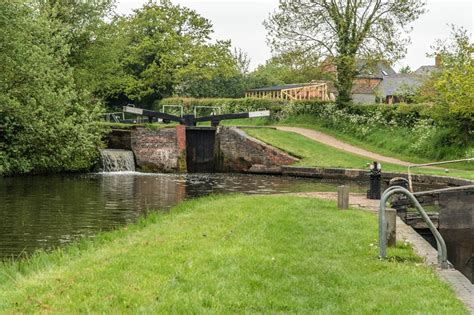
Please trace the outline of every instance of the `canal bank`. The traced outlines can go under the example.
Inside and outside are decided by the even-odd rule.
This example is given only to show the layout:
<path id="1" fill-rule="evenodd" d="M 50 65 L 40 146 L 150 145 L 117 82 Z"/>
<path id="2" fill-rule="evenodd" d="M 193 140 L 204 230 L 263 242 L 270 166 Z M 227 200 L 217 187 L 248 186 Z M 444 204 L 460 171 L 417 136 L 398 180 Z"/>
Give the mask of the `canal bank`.
<path id="1" fill-rule="evenodd" d="M 462 314 L 467 312 L 448 286 L 442 283 L 430 268 L 423 266 L 409 247 L 402 245 L 388 253 L 393 258 L 382 262 L 377 257 L 377 225 L 375 216 L 359 211 L 338 211 L 333 202 L 287 196 L 248 196 L 236 195 L 204 198 L 188 201 L 176 207 L 168 214 L 152 215 L 140 223 L 98 236 L 96 240 L 84 241 L 62 251 L 39 255 L 27 261 L 2 266 L 0 293 L 0 311 L 13 313 L 44 312 L 188 312 L 227 312 L 354 313 L 421 313 L 425 312 Z"/>

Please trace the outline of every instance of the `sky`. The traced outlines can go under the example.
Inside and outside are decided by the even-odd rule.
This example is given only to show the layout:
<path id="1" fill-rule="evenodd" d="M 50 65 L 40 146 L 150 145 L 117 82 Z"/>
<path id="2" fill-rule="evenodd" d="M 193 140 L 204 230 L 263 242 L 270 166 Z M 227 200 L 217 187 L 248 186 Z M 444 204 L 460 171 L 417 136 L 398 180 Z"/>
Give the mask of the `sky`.
<path id="1" fill-rule="evenodd" d="M 247 53 L 251 59 L 251 69 L 255 68 L 271 57 L 271 50 L 268 46 L 266 40 L 267 33 L 262 23 L 278 6 L 278 0 L 172 0 L 173 4 L 178 4 L 193 9 L 212 22 L 214 29 L 214 39 L 226 40 L 230 39 L 233 46 L 241 49 Z M 426 57 L 427 53 L 431 52 L 430 47 L 438 39 L 448 38 L 450 34 L 449 23 L 466 28 L 472 35 L 474 28 L 474 0 L 427 0 L 427 12 L 412 24 L 413 30 L 410 34 L 411 43 L 408 47 L 406 57 L 393 66 L 397 71 L 403 66 L 409 65 L 411 69 L 415 70 L 422 65 L 434 65 L 434 58 Z M 120 14 L 131 14 L 133 9 L 140 8 L 147 0 L 118 0 L 116 12 Z"/>

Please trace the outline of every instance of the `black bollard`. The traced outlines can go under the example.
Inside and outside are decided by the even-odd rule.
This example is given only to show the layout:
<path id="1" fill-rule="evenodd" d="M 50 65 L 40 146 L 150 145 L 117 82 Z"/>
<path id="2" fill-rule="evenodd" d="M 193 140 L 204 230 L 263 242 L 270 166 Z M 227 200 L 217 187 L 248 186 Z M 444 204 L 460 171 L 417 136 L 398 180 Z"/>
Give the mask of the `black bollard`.
<path id="1" fill-rule="evenodd" d="M 381 164 L 375 161 L 370 165 L 370 186 L 368 191 L 367 192 L 367 198 L 370 199 L 379 200 L 381 197 Z"/>

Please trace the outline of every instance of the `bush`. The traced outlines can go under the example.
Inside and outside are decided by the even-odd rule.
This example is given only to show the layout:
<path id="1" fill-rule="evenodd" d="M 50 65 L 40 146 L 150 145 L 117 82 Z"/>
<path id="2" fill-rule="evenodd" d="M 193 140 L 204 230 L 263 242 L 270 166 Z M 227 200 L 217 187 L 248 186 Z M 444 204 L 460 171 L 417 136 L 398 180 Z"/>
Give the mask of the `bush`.
<path id="1" fill-rule="evenodd" d="M 276 100 L 253 98 L 239 98 L 235 99 L 229 98 L 167 98 L 155 103 L 154 109 L 160 111 L 162 110 L 162 105 L 183 105 L 185 113 L 192 113 L 195 106 L 201 106 L 220 107 L 222 113 L 236 113 L 240 112 L 264 110 L 265 109 L 270 110 L 275 113 L 280 112 L 283 108 L 289 104 L 289 102 L 284 100 L 280 101 Z"/>
<path id="2" fill-rule="evenodd" d="M 31 7 L 21 1 L 5 2 L 0 7 L 0 41 L 7 49 L 0 50 L 0 63 L 2 67 L 0 85 L 0 125 L 2 129 L 0 137 L 0 174 L 61 171 L 71 171 L 88 169 L 97 157 L 103 131 L 96 121 L 101 109 L 100 104 L 82 104 L 76 92 L 71 70 L 64 62 L 68 52 L 65 40 L 50 21 L 41 16 L 37 16 Z"/>

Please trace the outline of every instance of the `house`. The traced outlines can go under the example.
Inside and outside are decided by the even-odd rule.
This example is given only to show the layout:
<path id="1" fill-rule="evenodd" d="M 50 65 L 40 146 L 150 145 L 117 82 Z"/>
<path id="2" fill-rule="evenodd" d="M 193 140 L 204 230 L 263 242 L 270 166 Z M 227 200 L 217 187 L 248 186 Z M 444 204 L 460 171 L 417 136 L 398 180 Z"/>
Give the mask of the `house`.
<path id="1" fill-rule="evenodd" d="M 326 101 L 327 100 L 335 100 L 334 92 L 333 94 L 329 82 L 325 81 L 312 81 L 314 82 L 303 84 L 292 84 L 277 86 L 266 87 L 248 90 L 245 94 L 245 97 L 291 100 L 310 100 L 314 99 Z"/>
<path id="2" fill-rule="evenodd" d="M 375 92 L 379 97 L 380 101 L 387 104 L 392 104 L 402 102 L 406 102 L 410 96 L 414 95 L 416 91 L 423 83 L 423 81 L 426 77 L 426 76 L 414 73 L 407 74 L 397 74 L 386 77 L 380 84 L 376 87 Z"/>
<path id="3" fill-rule="evenodd" d="M 392 104 L 402 102 L 406 102 L 415 92 L 423 83 L 427 76 L 440 67 L 440 58 L 436 57 L 435 65 L 425 65 L 420 67 L 412 73 L 404 74 L 398 73 L 385 61 L 371 62 L 364 60 L 357 60 L 357 73 L 353 81 L 352 94 L 351 92 L 353 103 L 368 104 L 381 103 Z M 335 100 L 337 93 L 332 82 L 327 81 L 315 81 L 305 84 L 291 84 L 253 89 L 246 92 L 246 97 L 268 98 L 292 100 L 308 100 L 312 99 L 325 100 Z M 335 65 L 327 59 L 323 62 L 322 66 L 325 72 L 332 74 L 336 77 L 337 73 Z"/>
<path id="4" fill-rule="evenodd" d="M 362 68 L 362 71 L 354 78 L 352 93 L 353 103 L 369 104 L 383 102 L 381 103 L 391 104 L 408 101 L 410 96 L 415 94 L 417 89 L 422 85 L 427 76 L 440 67 L 440 58 L 436 57 L 435 65 L 425 65 L 420 67 L 412 73 L 405 74 L 397 73 L 389 66 L 384 63 L 379 63 L 371 67 Z"/>

